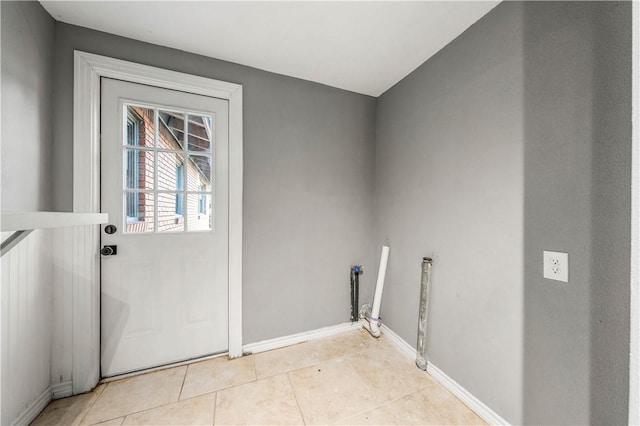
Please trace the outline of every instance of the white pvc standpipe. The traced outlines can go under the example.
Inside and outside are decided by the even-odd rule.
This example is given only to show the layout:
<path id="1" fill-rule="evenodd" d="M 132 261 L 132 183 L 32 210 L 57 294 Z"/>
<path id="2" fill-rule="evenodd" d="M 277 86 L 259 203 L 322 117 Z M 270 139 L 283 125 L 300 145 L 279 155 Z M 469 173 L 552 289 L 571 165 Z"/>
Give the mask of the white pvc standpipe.
<path id="1" fill-rule="evenodd" d="M 370 322 L 369 321 L 370 332 L 374 337 L 378 337 L 381 335 L 379 327 L 379 316 L 382 296 L 386 272 L 389 253 L 389 246 L 383 246 L 382 251 L 378 274 Z"/>

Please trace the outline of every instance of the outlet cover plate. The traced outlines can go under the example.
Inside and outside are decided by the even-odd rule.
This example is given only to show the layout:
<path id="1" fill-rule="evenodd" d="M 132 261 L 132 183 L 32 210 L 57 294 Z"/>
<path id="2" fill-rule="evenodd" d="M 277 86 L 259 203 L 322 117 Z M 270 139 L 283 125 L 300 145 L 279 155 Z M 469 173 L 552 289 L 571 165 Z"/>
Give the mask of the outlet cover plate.
<path id="1" fill-rule="evenodd" d="M 568 253 L 548 251 L 543 251 L 543 272 L 544 278 L 565 282 L 569 282 L 569 264 Z"/>

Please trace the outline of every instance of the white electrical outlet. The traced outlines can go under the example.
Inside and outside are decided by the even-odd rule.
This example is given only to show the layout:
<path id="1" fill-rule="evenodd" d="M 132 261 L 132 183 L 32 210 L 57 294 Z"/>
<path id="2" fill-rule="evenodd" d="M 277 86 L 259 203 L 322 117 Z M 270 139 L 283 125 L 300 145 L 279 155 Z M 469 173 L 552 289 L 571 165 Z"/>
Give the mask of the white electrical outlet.
<path id="1" fill-rule="evenodd" d="M 544 278 L 565 282 L 569 282 L 569 264 L 568 253 L 545 251 L 543 253 L 543 274 Z"/>

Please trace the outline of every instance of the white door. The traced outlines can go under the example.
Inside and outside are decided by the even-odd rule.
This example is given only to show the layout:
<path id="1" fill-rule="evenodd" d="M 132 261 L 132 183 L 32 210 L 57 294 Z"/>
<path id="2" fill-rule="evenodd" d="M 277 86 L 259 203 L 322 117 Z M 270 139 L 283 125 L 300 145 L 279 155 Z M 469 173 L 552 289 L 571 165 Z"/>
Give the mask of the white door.
<path id="1" fill-rule="evenodd" d="M 103 78 L 101 84 L 101 211 L 109 214 L 110 223 L 101 227 L 101 376 L 106 377 L 226 351 L 228 347 L 228 101 L 220 99 Z"/>

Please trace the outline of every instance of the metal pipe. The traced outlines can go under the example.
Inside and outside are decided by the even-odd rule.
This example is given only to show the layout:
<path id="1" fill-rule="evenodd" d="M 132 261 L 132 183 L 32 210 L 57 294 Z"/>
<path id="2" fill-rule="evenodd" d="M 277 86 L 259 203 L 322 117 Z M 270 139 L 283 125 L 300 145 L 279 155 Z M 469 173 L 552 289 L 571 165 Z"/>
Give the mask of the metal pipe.
<path id="1" fill-rule="evenodd" d="M 360 319 L 364 319 L 368 321 L 370 321 L 371 317 L 372 307 L 368 304 L 364 304 L 360 309 L 360 313 L 359 315 Z"/>
<path id="2" fill-rule="evenodd" d="M 381 256 L 373 304 L 368 331 L 375 337 L 380 337 L 381 333 L 379 327 L 379 316 L 386 272 L 389 253 L 389 246 L 383 246 Z"/>
<path id="3" fill-rule="evenodd" d="M 357 322 L 359 315 L 358 307 L 359 301 L 359 276 L 363 271 L 363 267 L 360 265 L 355 265 L 350 268 L 351 288 L 351 322 Z"/>
<path id="4" fill-rule="evenodd" d="M 431 282 L 431 275 L 432 259 L 424 256 L 422 264 L 422 273 L 420 294 L 419 317 L 417 343 L 417 350 L 416 365 L 421 369 L 426 371 L 428 362 L 426 351 L 426 340 L 429 297 Z"/>

